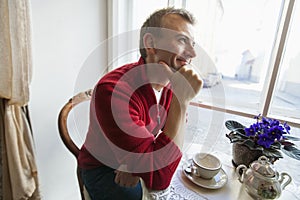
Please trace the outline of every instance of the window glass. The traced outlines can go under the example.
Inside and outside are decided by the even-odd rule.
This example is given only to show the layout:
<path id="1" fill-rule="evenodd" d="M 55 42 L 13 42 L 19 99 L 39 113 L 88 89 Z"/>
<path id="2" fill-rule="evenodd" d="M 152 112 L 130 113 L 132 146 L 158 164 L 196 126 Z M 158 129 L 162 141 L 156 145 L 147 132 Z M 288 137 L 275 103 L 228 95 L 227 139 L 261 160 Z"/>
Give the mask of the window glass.
<path id="1" fill-rule="evenodd" d="M 140 55 L 139 50 L 139 31 L 144 21 L 155 11 L 162 8 L 167 7 L 169 1 L 165 0 L 128 0 L 128 2 L 122 2 L 125 6 L 120 6 L 119 10 L 117 11 L 122 17 L 116 22 L 119 30 L 123 30 L 120 32 L 118 32 L 118 36 L 114 37 L 113 40 L 114 45 L 113 49 L 113 53 L 114 57 L 112 59 L 112 68 L 116 68 L 124 64 L 131 62 L 135 62 L 139 59 Z"/>
<path id="2" fill-rule="evenodd" d="M 260 110 L 261 95 L 264 82 L 266 79 L 266 74 L 272 49 L 275 39 L 281 8 L 282 0 L 255 0 L 249 1 L 223 0 L 210 0 L 204 1 L 190 0 L 186 2 L 186 8 L 194 14 L 198 20 L 198 24 L 196 30 L 196 41 L 207 53 L 214 64 L 214 66 L 207 67 L 196 59 L 194 63 L 200 70 L 204 79 L 204 87 L 197 100 L 215 106 L 222 106 L 227 109 L 237 110 L 257 115 Z"/>
<path id="3" fill-rule="evenodd" d="M 152 1 L 146 0 L 133 0 L 133 29 L 139 29 L 142 25 L 145 20 L 155 11 L 159 9 L 164 8 L 168 6 L 168 0 L 150 0 Z"/>
<path id="4" fill-rule="evenodd" d="M 300 34 L 299 20 L 300 18 L 300 4 L 296 0 L 290 27 L 282 60 L 280 65 L 280 69 L 273 100 L 271 105 L 270 114 L 275 115 L 281 118 L 286 119 L 300 123 L 300 81 L 299 77 L 300 71 L 300 46 L 299 48 L 300 40 L 299 36 Z"/>

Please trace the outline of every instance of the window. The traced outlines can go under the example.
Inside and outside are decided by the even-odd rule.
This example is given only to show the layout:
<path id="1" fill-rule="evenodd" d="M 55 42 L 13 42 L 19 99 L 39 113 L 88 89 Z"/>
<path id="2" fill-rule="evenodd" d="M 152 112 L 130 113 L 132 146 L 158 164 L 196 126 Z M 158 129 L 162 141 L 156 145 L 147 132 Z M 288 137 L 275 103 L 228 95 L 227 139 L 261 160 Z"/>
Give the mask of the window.
<path id="1" fill-rule="evenodd" d="M 300 6 L 299 1 L 297 5 L 296 3 L 293 10 L 293 14 L 284 51 L 283 53 L 276 85 L 274 93 L 274 97 L 272 103 L 271 102 L 270 114 L 276 117 L 279 116 L 283 117 L 284 119 L 288 119 L 294 122 L 300 123 L 300 81 L 299 77 L 300 71 L 300 46 L 299 48 L 300 40 L 299 36 L 300 34 L 300 27 L 296 25 L 300 17 Z"/>
<path id="2" fill-rule="evenodd" d="M 143 0 L 108 0 L 109 8 L 109 21 L 108 28 L 110 37 L 107 43 L 109 50 L 108 49 L 109 70 L 120 66 L 123 64 L 130 62 L 136 62 L 140 55 L 139 52 L 139 46 L 138 42 L 139 34 L 139 30 L 146 18 L 157 9 L 169 6 L 168 5 L 168 0 L 153 0 L 149 1 Z"/>
<path id="3" fill-rule="evenodd" d="M 252 117 L 258 114 L 287 121 L 292 125 L 300 127 L 300 92 L 299 88 L 300 82 L 297 76 L 300 72 L 300 58 L 299 37 L 300 28 L 295 23 L 300 17 L 300 9 L 294 0 L 257 0 L 247 1 L 225 0 L 155 0 L 151 1 L 139 0 L 112 0 L 110 4 L 112 8 L 110 30 L 110 36 L 119 36 L 113 39 L 113 47 L 109 52 L 112 68 L 119 66 L 124 63 L 136 61 L 139 56 L 139 51 L 136 37 L 139 37 L 139 29 L 146 17 L 156 9 L 168 6 L 183 7 L 192 12 L 198 21 L 195 38 L 199 49 L 202 54 L 193 60 L 193 65 L 198 66 L 204 79 L 204 88 L 194 101 L 195 104 L 201 107 L 247 117 Z M 136 31 L 134 38 L 121 39 L 120 34 Z"/>
<path id="4" fill-rule="evenodd" d="M 260 113 L 269 117 L 273 117 L 291 122 L 295 125 L 300 126 L 300 91 L 299 89 L 300 81 L 297 77 L 300 72 L 300 49 L 298 45 L 300 28 L 296 26 L 296 18 L 299 19 L 300 15 L 299 5 L 294 5 L 294 1 L 270 0 L 237 1 L 233 0 L 208 0 L 204 1 L 192 0 L 182 0 L 182 6 L 193 13 L 196 17 L 198 21 L 198 25 L 196 29 L 196 38 L 197 44 L 201 46 L 214 64 L 207 67 L 196 59 L 193 63 L 198 66 L 204 79 L 204 88 L 198 97 L 195 99 L 202 107 L 215 109 L 234 114 L 251 117 Z M 289 17 L 293 10 L 293 17 L 289 28 L 288 27 Z M 289 30 L 286 41 L 284 37 Z M 280 67 L 276 65 L 280 62 Z"/>

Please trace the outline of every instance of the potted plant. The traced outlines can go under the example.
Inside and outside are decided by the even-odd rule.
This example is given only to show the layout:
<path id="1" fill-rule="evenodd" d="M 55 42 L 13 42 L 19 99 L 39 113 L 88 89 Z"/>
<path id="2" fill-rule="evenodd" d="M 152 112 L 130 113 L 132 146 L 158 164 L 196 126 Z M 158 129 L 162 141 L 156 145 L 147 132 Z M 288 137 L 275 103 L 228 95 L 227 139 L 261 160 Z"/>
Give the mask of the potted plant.
<path id="1" fill-rule="evenodd" d="M 300 139 L 295 137 L 289 136 L 290 132 L 290 126 L 286 123 L 282 123 L 275 119 L 267 118 L 260 115 L 255 116 L 256 122 L 247 127 L 243 125 L 236 121 L 230 120 L 226 121 L 225 125 L 230 132 L 225 137 L 229 138 L 231 143 L 233 143 L 233 163 L 236 167 L 237 165 L 244 164 L 249 167 L 249 164 L 263 155 L 269 158 L 270 161 L 273 162 L 283 157 L 282 152 L 291 157 L 295 159 L 300 160 L 300 151 L 292 141 L 299 141 Z"/>

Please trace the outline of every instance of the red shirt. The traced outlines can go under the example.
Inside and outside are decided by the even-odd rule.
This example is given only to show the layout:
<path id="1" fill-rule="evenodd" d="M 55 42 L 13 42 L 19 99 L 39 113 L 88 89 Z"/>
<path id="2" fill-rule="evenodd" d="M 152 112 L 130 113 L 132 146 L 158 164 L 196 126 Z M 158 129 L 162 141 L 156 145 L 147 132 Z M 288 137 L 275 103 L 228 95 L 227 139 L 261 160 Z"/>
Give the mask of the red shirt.
<path id="1" fill-rule="evenodd" d="M 169 85 L 163 89 L 161 98 L 159 104 L 157 104 L 155 95 L 151 85 L 146 75 L 146 66 L 142 58 L 138 62 L 125 65 L 105 75 L 95 86 L 90 105 L 90 121 L 87 136 L 84 144 L 81 149 L 78 159 L 78 164 L 80 168 L 89 169 L 105 165 L 115 169 L 119 169 L 120 165 L 126 166 L 126 170 L 142 178 L 149 189 L 159 190 L 167 188 L 182 156 L 181 151 L 173 141 L 164 134 L 163 129 L 170 105 L 172 97 L 172 92 Z"/>

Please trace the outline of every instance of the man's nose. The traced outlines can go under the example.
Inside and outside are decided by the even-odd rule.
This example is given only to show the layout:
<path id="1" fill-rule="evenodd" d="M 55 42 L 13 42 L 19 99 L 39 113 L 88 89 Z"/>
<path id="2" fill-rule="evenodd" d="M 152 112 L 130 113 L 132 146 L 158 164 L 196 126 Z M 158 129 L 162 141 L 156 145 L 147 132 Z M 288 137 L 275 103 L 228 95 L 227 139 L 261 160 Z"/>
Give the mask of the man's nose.
<path id="1" fill-rule="evenodd" d="M 186 51 L 186 57 L 191 58 L 189 59 L 196 57 L 196 53 L 195 50 L 194 45 L 190 44 L 188 46 L 187 44 Z"/>

